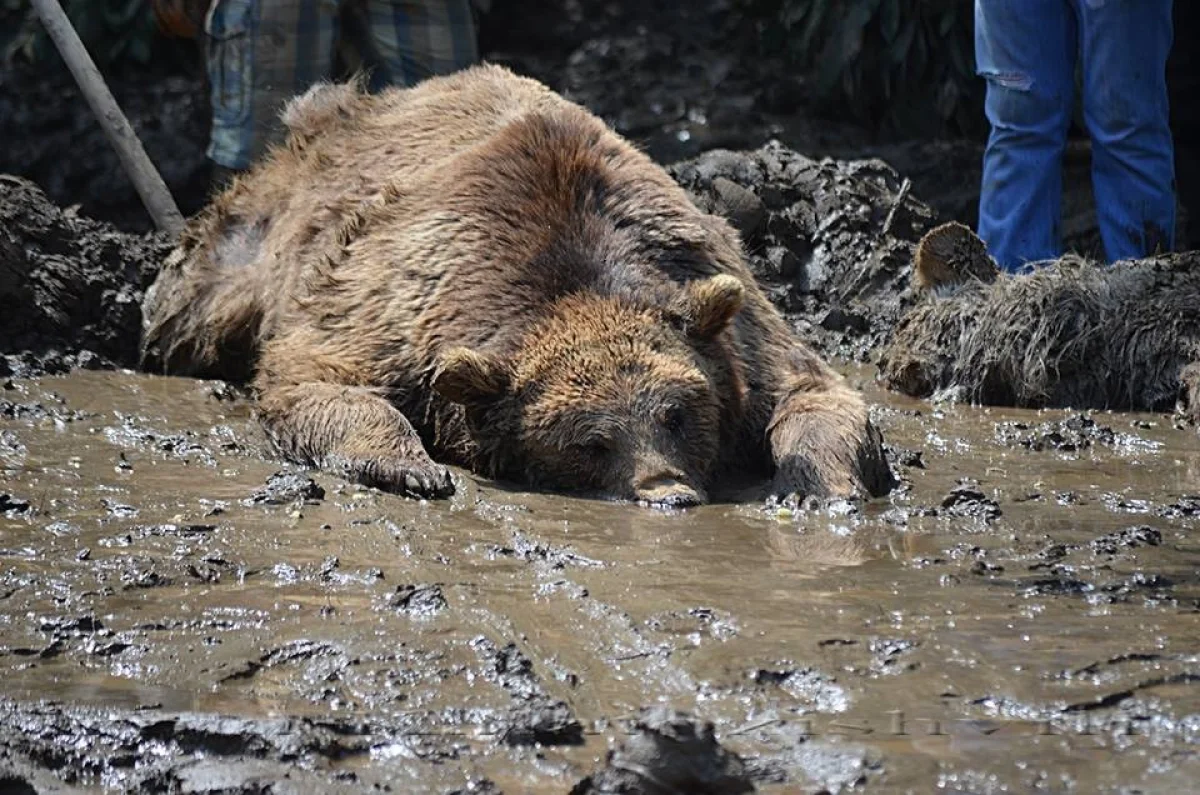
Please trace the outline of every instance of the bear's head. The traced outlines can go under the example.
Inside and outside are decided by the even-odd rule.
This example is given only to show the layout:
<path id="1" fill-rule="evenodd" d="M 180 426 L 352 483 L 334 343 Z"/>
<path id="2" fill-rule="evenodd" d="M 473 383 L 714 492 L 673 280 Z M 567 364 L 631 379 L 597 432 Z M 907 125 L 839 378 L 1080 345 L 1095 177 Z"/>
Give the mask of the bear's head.
<path id="1" fill-rule="evenodd" d="M 504 357 L 481 350 L 451 348 L 442 355 L 432 386 L 442 397 L 462 405 L 478 451 L 476 459 L 482 471 L 536 487 L 673 506 L 695 505 L 706 501 L 705 486 L 718 457 L 723 403 L 730 375 L 721 335 L 745 301 L 745 287 L 735 276 L 719 275 L 687 283 L 666 307 L 646 307 L 616 298 L 582 294 L 564 297 L 525 337 L 514 354 Z"/>

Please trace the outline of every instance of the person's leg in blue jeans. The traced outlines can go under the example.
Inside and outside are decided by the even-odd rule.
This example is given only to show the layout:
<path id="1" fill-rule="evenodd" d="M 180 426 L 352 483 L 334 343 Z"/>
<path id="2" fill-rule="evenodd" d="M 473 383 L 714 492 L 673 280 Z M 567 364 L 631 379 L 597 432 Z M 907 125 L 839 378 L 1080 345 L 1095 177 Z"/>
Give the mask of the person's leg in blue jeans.
<path id="1" fill-rule="evenodd" d="M 1000 266 L 1013 271 L 1027 262 L 1053 258 L 1061 254 L 1062 159 L 1073 106 L 1075 65 L 1078 48 L 1076 16 L 1069 0 L 975 0 L 975 39 L 977 72 L 987 80 L 985 107 L 991 130 L 984 157 L 978 231 Z"/>
<path id="2" fill-rule="evenodd" d="M 1092 176 L 1100 229 L 1108 261 L 1142 257 L 1173 249 L 1176 217 L 1173 146 L 1169 120 L 1166 66 L 1172 43 L 1172 0 L 1074 0 L 1078 5 L 1083 73 L 1084 116 L 1092 142 Z"/>

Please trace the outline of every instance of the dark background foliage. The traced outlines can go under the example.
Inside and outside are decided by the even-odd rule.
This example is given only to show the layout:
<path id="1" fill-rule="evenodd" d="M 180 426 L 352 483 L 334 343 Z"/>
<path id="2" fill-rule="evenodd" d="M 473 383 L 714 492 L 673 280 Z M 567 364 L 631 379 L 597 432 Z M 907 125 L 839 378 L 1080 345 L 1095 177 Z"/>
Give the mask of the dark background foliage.
<path id="1" fill-rule="evenodd" d="M 156 25 L 147 0 L 63 0 L 62 5 L 77 32 L 97 64 L 102 69 L 123 61 L 139 65 L 148 64 L 156 38 Z M 27 0 L 0 0 L 3 5 L 4 54 L 7 59 L 22 58 L 32 62 L 43 63 L 54 57 L 53 46 L 41 27 Z"/>
<path id="2" fill-rule="evenodd" d="M 884 134 L 908 138 L 980 133 L 985 128 L 982 116 L 982 84 L 973 71 L 973 4 L 958 0 L 745 0 L 748 14 L 756 28 L 758 43 L 765 55 L 782 55 L 788 65 L 807 75 L 820 108 L 851 118 Z"/>
<path id="3" fill-rule="evenodd" d="M 771 59 L 781 70 L 804 79 L 809 102 L 835 118 L 852 121 L 886 136 L 907 138 L 975 134 L 982 130 L 980 81 L 974 76 L 971 43 L 971 4 L 960 0 L 731 0 L 720 33 L 728 37 L 737 57 Z M 101 70 L 127 65 L 146 66 L 166 51 L 147 0 L 63 0 L 64 8 Z M 25 0 L 0 0 L 0 41 L 6 58 L 42 64 L 54 58 L 53 49 Z M 533 0 L 547 18 L 577 18 L 593 26 L 615 15 L 613 7 L 634 4 Z M 511 36 L 535 42 L 540 38 L 547 48 L 562 45 L 548 34 L 553 25 L 541 30 L 511 31 Z M 492 17 L 502 17 L 507 10 L 503 2 L 493 4 Z M 492 18 L 492 25 L 503 25 L 503 19 Z"/>
<path id="4" fill-rule="evenodd" d="M 596 113 L 661 163 L 672 163 L 714 148 L 752 149 L 773 138 L 810 157 L 882 158 L 913 182 L 913 192 L 944 216 L 974 224 L 986 123 L 982 110 L 983 82 L 973 70 L 973 5 L 965 0 L 503 0 L 489 0 L 479 18 L 479 50 L 484 57 L 541 80 Z M 25 175 L 44 187 L 53 200 L 132 229 L 148 224 L 140 201 L 25 0 L 0 0 L 0 159 L 0 171 Z M 184 211 L 193 212 L 206 201 L 210 168 L 204 156 L 209 114 L 200 40 L 164 36 L 157 28 L 149 0 L 60 0 Z M 1190 46 L 1200 3 L 1175 3 L 1176 45 L 1169 72 L 1179 191 L 1185 207 L 1200 207 L 1200 117 L 1194 101 L 1200 68 Z M 1095 248 L 1088 147 L 1081 125 L 1075 125 L 1065 164 L 1064 236 L 1082 251 Z M 203 0 L 181 0 L 183 5 L 203 8 Z"/>

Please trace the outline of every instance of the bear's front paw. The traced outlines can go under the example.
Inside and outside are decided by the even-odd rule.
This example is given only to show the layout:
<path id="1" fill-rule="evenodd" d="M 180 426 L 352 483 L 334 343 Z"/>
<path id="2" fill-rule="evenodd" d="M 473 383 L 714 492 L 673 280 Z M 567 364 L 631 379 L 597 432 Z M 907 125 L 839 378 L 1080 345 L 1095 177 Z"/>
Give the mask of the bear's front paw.
<path id="1" fill-rule="evenodd" d="M 818 472 L 811 460 L 795 458 L 781 463 L 769 489 L 768 502 L 798 510 L 822 510 L 837 502 L 856 500 L 868 497 L 869 493 L 862 483 L 847 472 Z"/>
<path id="2" fill-rule="evenodd" d="M 323 467 L 356 482 L 383 490 L 417 498 L 434 499 L 447 498 L 455 493 L 455 486 L 449 470 L 427 458 L 419 459 L 394 456 L 345 456 L 335 455 L 327 458 Z"/>
<path id="3" fill-rule="evenodd" d="M 855 433 L 838 433 L 836 428 L 813 422 L 808 417 L 797 417 L 790 428 L 782 428 L 786 442 L 776 450 L 776 471 L 771 487 L 771 497 L 792 507 L 816 506 L 820 507 L 834 501 L 874 497 L 887 494 L 897 483 L 884 454 L 882 436 L 869 420 Z"/>

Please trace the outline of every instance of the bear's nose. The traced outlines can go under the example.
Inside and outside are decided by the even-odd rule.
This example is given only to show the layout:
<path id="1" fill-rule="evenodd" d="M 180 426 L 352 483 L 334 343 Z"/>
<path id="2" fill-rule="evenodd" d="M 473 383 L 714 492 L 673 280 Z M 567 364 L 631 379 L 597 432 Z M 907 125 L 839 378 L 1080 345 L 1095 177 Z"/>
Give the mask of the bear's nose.
<path id="1" fill-rule="evenodd" d="M 673 477 L 656 477 L 646 479 L 640 482 L 635 489 L 635 496 L 638 501 L 670 507 L 685 507 L 694 506 L 704 503 L 704 496 L 689 485 Z"/>

